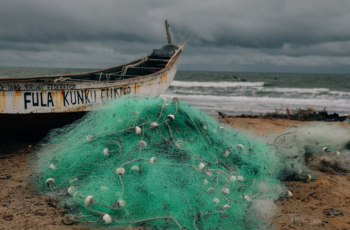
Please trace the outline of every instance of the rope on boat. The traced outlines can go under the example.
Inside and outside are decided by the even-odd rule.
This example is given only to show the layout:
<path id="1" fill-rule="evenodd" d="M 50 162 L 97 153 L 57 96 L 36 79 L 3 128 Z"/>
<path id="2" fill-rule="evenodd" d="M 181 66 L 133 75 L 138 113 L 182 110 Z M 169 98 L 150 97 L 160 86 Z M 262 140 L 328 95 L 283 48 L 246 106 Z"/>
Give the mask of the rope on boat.
<path id="1" fill-rule="evenodd" d="M 122 68 L 121 75 L 126 75 L 126 73 L 128 69 L 128 68 L 132 67 L 136 67 L 136 66 L 140 65 L 148 60 L 147 56 L 145 57 L 143 57 L 139 62 L 125 66 Z"/>
<path id="2" fill-rule="evenodd" d="M 70 78 L 65 78 L 61 77 L 54 80 L 55 83 L 59 81 L 74 80 Z"/>

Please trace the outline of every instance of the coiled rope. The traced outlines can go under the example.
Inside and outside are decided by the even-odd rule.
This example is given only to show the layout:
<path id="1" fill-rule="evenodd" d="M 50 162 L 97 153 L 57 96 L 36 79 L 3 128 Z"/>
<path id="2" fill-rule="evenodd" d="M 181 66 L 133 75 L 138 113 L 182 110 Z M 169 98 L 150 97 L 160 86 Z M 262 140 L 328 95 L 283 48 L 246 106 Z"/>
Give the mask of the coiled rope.
<path id="1" fill-rule="evenodd" d="M 143 57 L 139 62 L 125 66 L 122 68 L 121 75 L 126 75 L 126 73 L 128 69 L 128 68 L 132 67 L 136 67 L 136 66 L 140 65 L 148 60 L 148 59 L 147 57 Z"/>

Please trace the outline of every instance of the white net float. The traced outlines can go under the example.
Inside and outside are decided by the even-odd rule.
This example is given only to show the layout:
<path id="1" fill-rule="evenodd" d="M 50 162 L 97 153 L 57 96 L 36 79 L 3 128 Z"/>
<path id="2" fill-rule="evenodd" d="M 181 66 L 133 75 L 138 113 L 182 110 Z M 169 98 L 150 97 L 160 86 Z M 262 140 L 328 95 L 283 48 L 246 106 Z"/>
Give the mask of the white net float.
<path id="1" fill-rule="evenodd" d="M 206 126 L 202 126 L 202 128 L 204 131 L 208 129 L 207 128 Z"/>
<path id="2" fill-rule="evenodd" d="M 222 190 L 221 191 L 226 194 L 229 194 L 229 189 L 227 188 L 222 188 Z"/>
<path id="3" fill-rule="evenodd" d="M 103 154 L 107 157 L 109 157 L 109 149 L 107 148 L 103 150 Z"/>
<path id="4" fill-rule="evenodd" d="M 104 217 L 102 218 L 105 223 L 106 224 L 110 224 L 112 221 L 112 219 L 110 215 L 106 214 L 102 216 Z"/>
<path id="5" fill-rule="evenodd" d="M 311 176 L 312 175 L 308 174 L 307 173 L 306 182 L 310 182 L 311 180 Z"/>
<path id="6" fill-rule="evenodd" d="M 87 196 L 85 199 L 84 203 L 86 207 L 91 207 L 93 205 L 94 201 L 94 197 L 92 196 Z"/>
<path id="7" fill-rule="evenodd" d="M 207 185 L 208 184 L 208 180 L 206 179 L 204 179 L 203 184 L 203 185 Z"/>
<path id="8" fill-rule="evenodd" d="M 141 128 L 137 126 L 135 128 L 135 134 L 137 135 L 141 134 Z"/>
<path id="9" fill-rule="evenodd" d="M 73 197 L 75 198 L 79 198 L 80 196 L 81 194 L 82 196 L 82 192 L 78 191 L 76 191 L 75 193 L 74 191 Z"/>
<path id="10" fill-rule="evenodd" d="M 205 173 L 210 177 L 214 176 L 213 175 L 211 171 L 209 170 L 205 171 Z"/>
<path id="11" fill-rule="evenodd" d="M 137 146 L 139 149 L 143 149 L 146 148 L 147 145 L 145 141 L 139 141 L 137 145 Z"/>
<path id="12" fill-rule="evenodd" d="M 157 162 L 157 157 L 153 157 L 151 158 L 150 159 L 150 163 L 152 163 L 152 164 Z"/>
<path id="13" fill-rule="evenodd" d="M 182 150 L 183 150 L 185 146 L 185 142 L 181 140 L 177 140 L 179 141 L 176 141 L 175 146 L 176 144 L 176 147 Z"/>
<path id="14" fill-rule="evenodd" d="M 291 191 L 288 191 L 287 197 L 291 198 L 292 196 L 293 198 L 293 195 Z"/>
<path id="15" fill-rule="evenodd" d="M 226 149 L 224 153 L 222 153 L 222 156 L 226 158 L 227 157 L 229 156 L 230 152 L 227 150 Z"/>
<path id="16" fill-rule="evenodd" d="M 79 180 L 76 178 L 69 180 L 69 183 L 72 184 L 73 184 Z"/>
<path id="17" fill-rule="evenodd" d="M 173 97 L 172 100 L 173 102 L 178 103 L 179 102 L 179 98 L 177 97 Z"/>
<path id="18" fill-rule="evenodd" d="M 237 176 L 237 180 L 242 181 L 244 181 L 244 177 L 242 176 Z"/>
<path id="19" fill-rule="evenodd" d="M 249 203 L 251 201 L 250 197 L 246 195 L 244 195 L 243 198 L 247 200 Z"/>
<path id="20" fill-rule="evenodd" d="M 45 186 L 49 188 L 54 187 L 55 183 L 55 180 L 52 178 L 48 178 L 46 181 L 45 185 L 47 185 Z"/>
<path id="21" fill-rule="evenodd" d="M 152 128 L 158 127 L 158 123 L 156 122 L 152 122 L 150 125 L 151 129 Z"/>
<path id="22" fill-rule="evenodd" d="M 175 120 L 175 116 L 171 114 L 170 113 L 167 117 L 168 120 L 170 121 L 174 121 Z"/>
<path id="23" fill-rule="evenodd" d="M 135 170 L 138 171 L 139 171 L 139 166 L 137 165 L 135 165 L 131 167 L 131 171 Z"/>
<path id="24" fill-rule="evenodd" d="M 241 144 L 239 144 L 235 147 L 242 149 L 243 151 L 244 147 L 242 144 Z"/>
<path id="25" fill-rule="evenodd" d="M 336 155 L 341 155 L 339 151 L 336 151 Z"/>
<path id="26" fill-rule="evenodd" d="M 125 171 L 125 169 L 121 167 L 116 169 L 116 174 L 121 176 L 124 175 Z"/>
<path id="27" fill-rule="evenodd" d="M 52 170 L 56 170 L 56 168 L 54 164 L 51 164 L 50 167 Z"/>
<path id="28" fill-rule="evenodd" d="M 323 152 L 327 152 L 328 151 L 328 147 L 324 147 L 322 148 Z"/>
<path id="29" fill-rule="evenodd" d="M 65 225 L 70 225 L 74 223 L 75 222 L 73 218 L 73 215 L 69 214 L 66 214 L 63 218 L 62 220 Z"/>
<path id="30" fill-rule="evenodd" d="M 126 206 L 126 202 L 123 200 L 121 199 L 117 201 L 117 204 L 119 208 L 122 207 Z"/>
<path id="31" fill-rule="evenodd" d="M 204 169 L 203 168 L 205 167 L 205 164 L 204 163 L 200 163 L 198 167 L 198 168 L 200 171 Z"/>
<path id="32" fill-rule="evenodd" d="M 74 186 L 70 186 L 67 191 L 68 191 L 69 194 L 72 195 L 76 192 L 76 188 Z"/>
<path id="33" fill-rule="evenodd" d="M 231 176 L 230 178 L 230 182 L 234 182 L 238 179 L 234 176 Z"/>
<path id="34" fill-rule="evenodd" d="M 217 204 L 221 202 L 220 201 L 218 198 L 214 198 L 213 201 L 216 205 Z"/>
<path id="35" fill-rule="evenodd" d="M 88 135 L 86 139 L 88 141 L 86 142 L 91 142 L 93 139 L 94 138 L 90 135 Z"/>

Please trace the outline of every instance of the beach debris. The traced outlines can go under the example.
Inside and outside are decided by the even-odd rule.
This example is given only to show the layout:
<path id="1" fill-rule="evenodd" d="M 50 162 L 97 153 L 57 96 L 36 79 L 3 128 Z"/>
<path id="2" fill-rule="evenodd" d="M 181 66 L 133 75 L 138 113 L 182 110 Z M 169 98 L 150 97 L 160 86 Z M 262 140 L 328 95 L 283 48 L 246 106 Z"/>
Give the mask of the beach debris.
<path id="1" fill-rule="evenodd" d="M 56 208 L 58 207 L 53 204 L 49 202 L 45 202 L 45 204 L 56 209 L 58 209 Z"/>
<path id="2" fill-rule="evenodd" d="M 54 164 L 51 164 L 50 167 L 52 170 L 56 170 L 56 168 Z"/>
<path id="3" fill-rule="evenodd" d="M 329 114 L 325 110 L 321 111 L 317 111 L 313 108 L 312 107 L 308 107 L 308 109 L 291 109 L 287 108 L 275 109 L 275 112 L 267 112 L 266 114 L 254 115 L 249 115 L 245 114 L 239 115 L 230 115 L 219 111 L 218 113 L 221 117 L 225 119 L 228 118 L 273 118 L 293 120 L 308 121 L 317 121 L 334 122 L 339 121 L 341 122 L 349 120 L 350 115 L 346 116 L 340 116 L 337 113 Z"/>
<path id="4" fill-rule="evenodd" d="M 328 147 L 323 147 L 322 150 L 323 152 L 327 152 L 328 151 Z"/>
<path id="5" fill-rule="evenodd" d="M 221 117 L 226 119 L 227 118 L 233 118 L 236 116 L 230 115 L 229 115 L 225 113 L 219 111 L 218 113 Z"/>
<path id="6" fill-rule="evenodd" d="M 331 216 L 344 216 L 344 215 L 343 211 L 332 208 L 329 208 L 331 209 L 325 211 L 325 214 Z"/>
<path id="7" fill-rule="evenodd" d="M 288 191 L 287 196 L 288 198 L 292 198 L 293 196 L 292 192 L 290 191 Z"/>

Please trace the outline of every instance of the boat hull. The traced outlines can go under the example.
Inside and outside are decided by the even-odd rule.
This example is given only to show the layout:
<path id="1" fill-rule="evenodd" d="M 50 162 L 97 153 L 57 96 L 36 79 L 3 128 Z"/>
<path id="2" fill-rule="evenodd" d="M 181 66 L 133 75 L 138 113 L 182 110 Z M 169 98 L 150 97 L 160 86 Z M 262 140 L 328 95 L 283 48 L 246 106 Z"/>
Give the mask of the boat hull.
<path id="1" fill-rule="evenodd" d="M 79 112 L 85 112 L 93 110 L 111 100 L 117 99 L 122 96 L 130 94 L 158 96 L 164 92 L 168 88 L 175 76 L 177 68 L 177 59 L 171 67 L 157 73 L 151 75 L 138 77 L 125 80 L 97 82 L 99 81 L 83 82 L 62 81 L 54 83 L 36 83 L 23 81 L 14 83 L 0 83 L 0 114 L 19 114 L 42 113 L 56 113 Z"/>

